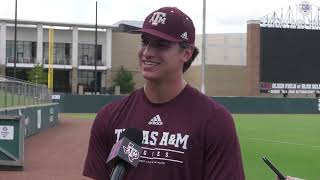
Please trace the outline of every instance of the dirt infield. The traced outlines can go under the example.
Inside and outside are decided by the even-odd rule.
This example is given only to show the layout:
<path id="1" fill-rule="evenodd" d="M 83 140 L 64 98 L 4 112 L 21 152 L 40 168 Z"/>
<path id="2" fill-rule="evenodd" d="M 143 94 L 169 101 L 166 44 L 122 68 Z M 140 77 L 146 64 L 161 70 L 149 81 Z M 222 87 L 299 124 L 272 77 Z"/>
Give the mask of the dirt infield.
<path id="1" fill-rule="evenodd" d="M 84 161 L 87 150 L 90 130 L 93 120 L 82 120 L 61 118 L 58 125 L 26 139 L 25 144 L 24 171 L 0 171 L 0 180 L 87 180 L 89 179 L 82 176 L 82 170 L 84 165 Z"/>

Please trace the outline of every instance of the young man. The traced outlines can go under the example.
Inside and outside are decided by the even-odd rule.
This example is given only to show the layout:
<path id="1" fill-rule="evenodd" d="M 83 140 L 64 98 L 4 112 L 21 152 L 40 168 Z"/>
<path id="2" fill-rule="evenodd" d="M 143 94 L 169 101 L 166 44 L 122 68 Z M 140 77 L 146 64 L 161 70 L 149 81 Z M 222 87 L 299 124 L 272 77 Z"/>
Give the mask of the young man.
<path id="1" fill-rule="evenodd" d="M 92 127 L 88 151 L 83 174 L 93 179 L 104 180 L 108 179 L 112 169 L 106 165 L 106 160 L 114 143 L 118 140 L 124 129 L 131 128 L 138 128 L 143 130 L 143 141 L 142 146 L 143 150 L 138 167 L 125 174 L 124 179 L 129 180 L 239 180 L 245 179 L 243 169 L 240 148 L 232 116 L 225 108 L 186 83 L 182 74 L 187 70 L 199 51 L 194 47 L 195 39 L 195 29 L 191 18 L 175 7 L 164 7 L 153 12 L 145 18 L 143 28 L 135 32 L 141 33 L 141 46 L 138 54 L 141 72 L 146 81 L 144 87 L 135 91 L 129 96 L 107 105 L 99 111 Z"/>

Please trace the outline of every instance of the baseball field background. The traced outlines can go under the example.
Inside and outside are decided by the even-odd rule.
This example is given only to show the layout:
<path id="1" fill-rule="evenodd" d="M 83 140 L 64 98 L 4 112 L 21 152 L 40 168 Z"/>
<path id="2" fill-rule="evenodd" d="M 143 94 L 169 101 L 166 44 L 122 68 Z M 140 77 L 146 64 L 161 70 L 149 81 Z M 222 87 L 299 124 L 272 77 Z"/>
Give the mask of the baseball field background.
<path id="1" fill-rule="evenodd" d="M 265 165 L 261 158 L 264 156 L 268 157 L 278 168 L 283 174 L 293 176 L 304 178 L 308 180 L 316 180 L 320 179 L 320 115 L 296 114 L 233 114 L 240 142 L 241 147 L 246 179 L 251 180 L 274 180 L 276 175 Z M 95 114 L 70 114 L 68 113 L 63 116 L 78 119 L 88 120 L 90 121 L 94 119 Z"/>

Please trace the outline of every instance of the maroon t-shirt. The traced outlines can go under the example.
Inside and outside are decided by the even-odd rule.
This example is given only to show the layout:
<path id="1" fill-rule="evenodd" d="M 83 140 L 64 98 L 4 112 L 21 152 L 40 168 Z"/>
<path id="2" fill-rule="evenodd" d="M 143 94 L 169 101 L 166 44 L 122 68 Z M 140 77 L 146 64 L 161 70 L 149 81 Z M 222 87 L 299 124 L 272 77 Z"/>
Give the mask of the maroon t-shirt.
<path id="1" fill-rule="evenodd" d="M 124 177 L 125 180 L 237 180 L 241 180 L 245 179 L 243 169 L 240 148 L 233 120 L 229 112 L 222 106 L 218 104 L 192 87 L 187 85 L 179 95 L 169 102 L 160 104 L 154 104 L 149 101 L 144 93 L 143 89 L 137 90 L 129 96 L 107 105 L 99 111 L 92 127 L 88 152 L 85 163 L 83 174 L 94 179 L 101 180 L 108 180 L 112 169 L 105 163 L 113 145 L 119 138 L 124 129 L 129 128 L 138 128 L 143 130 L 143 140 L 142 147 L 143 149 L 138 167 L 127 172 Z"/>

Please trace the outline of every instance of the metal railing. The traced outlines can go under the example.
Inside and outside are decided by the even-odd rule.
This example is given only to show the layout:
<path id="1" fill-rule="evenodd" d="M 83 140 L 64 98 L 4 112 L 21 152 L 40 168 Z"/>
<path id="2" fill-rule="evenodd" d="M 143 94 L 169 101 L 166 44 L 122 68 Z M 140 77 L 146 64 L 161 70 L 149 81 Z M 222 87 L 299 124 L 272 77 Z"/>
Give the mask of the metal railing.
<path id="1" fill-rule="evenodd" d="M 71 58 L 67 58 L 63 59 L 55 58 L 53 62 L 54 65 L 71 65 Z M 49 62 L 48 58 L 44 58 L 44 64 L 50 64 L 47 62 Z"/>
<path id="2" fill-rule="evenodd" d="M 47 86 L 33 83 L 9 77 L 6 77 L 0 76 L 0 108 L 14 107 L 19 106 L 24 106 L 42 104 L 48 103 L 52 102 L 52 91 L 49 90 Z"/>
<path id="3" fill-rule="evenodd" d="M 94 66 L 94 59 L 78 59 L 78 61 L 79 65 L 90 66 Z M 103 60 L 97 60 L 97 66 L 105 66 L 103 62 L 101 61 Z"/>
<path id="4" fill-rule="evenodd" d="M 32 64 L 34 64 L 36 60 L 36 58 L 24 57 L 18 57 L 16 63 Z M 12 57 L 6 57 L 7 63 L 14 63 L 14 58 Z"/>

